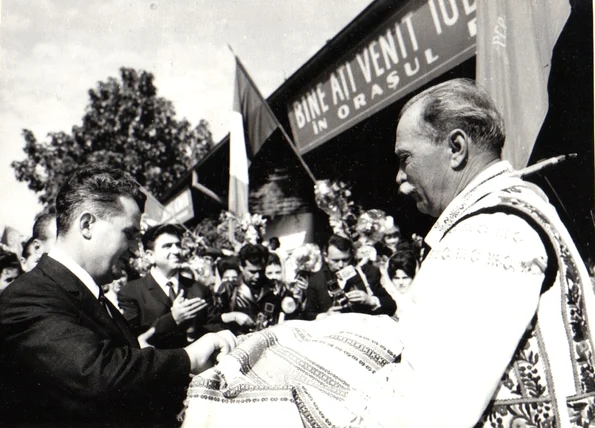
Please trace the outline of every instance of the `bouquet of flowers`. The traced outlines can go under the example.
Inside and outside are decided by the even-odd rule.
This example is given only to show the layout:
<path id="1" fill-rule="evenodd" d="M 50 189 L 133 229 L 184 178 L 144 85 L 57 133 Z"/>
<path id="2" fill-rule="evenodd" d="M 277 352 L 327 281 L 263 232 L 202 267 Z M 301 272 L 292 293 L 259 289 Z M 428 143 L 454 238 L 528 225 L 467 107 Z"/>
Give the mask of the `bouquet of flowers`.
<path id="1" fill-rule="evenodd" d="M 237 252 L 244 244 L 257 244 L 261 242 L 266 229 L 267 219 L 259 214 L 250 215 L 249 213 L 244 214 L 241 218 L 228 211 L 223 211 L 220 216 L 220 222 L 217 228 L 218 233 L 226 238 Z"/>
<path id="2" fill-rule="evenodd" d="M 309 243 L 294 249 L 287 263 L 295 267 L 296 274 L 294 280 L 287 286 L 292 296 L 286 296 L 281 303 L 282 311 L 288 314 L 295 312 L 299 308 L 303 309 L 305 302 L 305 291 L 308 286 L 308 275 L 319 271 L 322 267 L 322 256 L 319 246 Z"/>
<path id="3" fill-rule="evenodd" d="M 309 243 L 295 249 L 292 253 L 290 257 L 294 260 L 296 268 L 296 272 L 301 273 L 314 273 L 319 271 L 322 266 L 322 257 L 320 249 L 317 245 Z"/>
<path id="4" fill-rule="evenodd" d="M 386 220 L 386 215 L 384 211 L 377 209 L 371 209 L 361 214 L 357 221 L 356 229 L 361 241 L 364 241 L 368 244 L 373 244 L 382 240 L 385 232 Z"/>
<path id="5" fill-rule="evenodd" d="M 329 180 L 318 180 L 314 187 L 315 201 L 319 208 L 329 215 L 329 222 L 335 234 L 341 235 L 350 238 L 353 234 L 359 208 L 355 205 L 351 199 L 351 191 L 348 185 L 342 182 L 332 182 Z"/>

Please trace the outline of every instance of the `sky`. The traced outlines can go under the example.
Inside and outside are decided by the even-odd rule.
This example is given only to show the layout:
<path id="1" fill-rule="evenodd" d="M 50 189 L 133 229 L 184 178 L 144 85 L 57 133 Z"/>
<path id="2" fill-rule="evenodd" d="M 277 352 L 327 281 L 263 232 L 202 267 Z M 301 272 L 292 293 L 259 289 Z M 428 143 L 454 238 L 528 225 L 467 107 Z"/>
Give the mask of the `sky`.
<path id="1" fill-rule="evenodd" d="M 0 0 L 0 225 L 10 225 L 28 237 L 35 216 L 41 209 L 35 193 L 28 189 L 27 184 L 18 182 L 10 165 L 11 161 L 24 159 L 22 129 L 32 130 L 38 140 L 47 141 L 48 132 L 70 131 L 73 125 L 80 124 L 88 98 L 88 90 L 110 77 L 119 77 L 119 67 L 132 67 L 153 73 L 159 95 L 173 102 L 178 119 L 185 117 L 195 126 L 201 118 L 209 121 L 216 143 L 228 133 L 229 113 L 232 106 L 235 65 L 233 56 L 227 45 L 231 45 L 264 96 L 268 96 L 366 7 L 373 0 L 129 0 Z"/>

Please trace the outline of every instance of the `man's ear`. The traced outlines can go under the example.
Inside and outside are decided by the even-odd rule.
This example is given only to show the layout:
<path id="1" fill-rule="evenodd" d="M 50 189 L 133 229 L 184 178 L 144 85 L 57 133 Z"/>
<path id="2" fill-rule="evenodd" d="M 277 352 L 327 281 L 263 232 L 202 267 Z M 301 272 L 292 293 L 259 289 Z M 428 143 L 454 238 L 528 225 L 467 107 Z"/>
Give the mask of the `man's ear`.
<path id="1" fill-rule="evenodd" d="M 469 137 L 466 132 L 460 129 L 455 129 L 449 133 L 448 140 L 450 155 L 450 167 L 454 170 L 460 170 L 465 166 L 469 155 Z"/>
<path id="2" fill-rule="evenodd" d="M 36 239 L 33 240 L 32 247 L 34 253 L 38 255 L 44 254 L 43 253 L 44 248 L 40 240 L 36 238 Z"/>
<path id="3" fill-rule="evenodd" d="M 97 221 L 97 219 L 95 215 L 87 211 L 85 211 L 80 215 L 79 220 L 79 228 L 83 236 L 87 239 L 91 239 L 93 230 Z"/>
<path id="4" fill-rule="evenodd" d="M 154 255 L 154 253 L 152 249 L 145 249 L 145 255 L 150 264 L 153 265 L 155 264 Z"/>

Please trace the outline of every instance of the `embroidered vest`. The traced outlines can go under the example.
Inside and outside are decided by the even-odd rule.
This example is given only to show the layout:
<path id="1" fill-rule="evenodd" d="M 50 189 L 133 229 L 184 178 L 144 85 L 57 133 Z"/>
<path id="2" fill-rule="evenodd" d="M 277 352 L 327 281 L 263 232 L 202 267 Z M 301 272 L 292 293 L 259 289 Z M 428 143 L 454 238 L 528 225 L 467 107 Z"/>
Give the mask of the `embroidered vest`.
<path id="1" fill-rule="evenodd" d="M 592 293 L 590 280 L 574 246 L 566 234 L 561 234 L 555 224 L 558 220 L 550 218 L 544 210 L 529 202 L 522 196 L 523 190 L 522 186 L 509 188 L 488 196 L 475 205 L 472 209 L 452 224 L 449 230 L 469 217 L 481 214 L 500 212 L 516 215 L 524 219 L 540 236 L 548 254 L 548 262 L 541 298 L 547 291 L 560 293 L 561 313 L 544 313 L 539 309 L 527 329 L 490 403 L 476 427 L 506 428 L 511 427 L 595 427 L 595 368 L 593 336 L 588 324 L 585 292 Z M 550 359 L 552 349 L 545 346 L 543 326 L 539 319 L 545 316 L 556 317 L 556 322 L 562 323 L 566 336 L 557 341 L 558 350 L 565 353 L 572 368 L 574 388 L 573 394 L 563 396 L 555 390 L 561 375 L 551 370 Z"/>

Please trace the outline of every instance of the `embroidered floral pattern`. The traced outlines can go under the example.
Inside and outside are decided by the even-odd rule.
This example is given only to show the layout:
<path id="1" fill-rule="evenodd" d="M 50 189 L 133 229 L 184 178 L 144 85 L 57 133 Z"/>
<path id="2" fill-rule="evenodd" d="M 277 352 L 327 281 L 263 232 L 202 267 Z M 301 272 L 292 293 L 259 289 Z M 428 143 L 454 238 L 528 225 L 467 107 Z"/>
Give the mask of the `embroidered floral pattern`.
<path id="1" fill-rule="evenodd" d="M 595 423 L 595 395 L 591 395 L 589 396 L 574 400 L 572 399 L 568 400 L 568 405 L 570 420 L 574 427 L 587 428 L 592 428 Z"/>
<path id="2" fill-rule="evenodd" d="M 566 298 L 563 304 L 564 323 L 569 334 L 569 349 L 571 349 L 578 394 L 591 394 L 576 400 L 568 400 L 567 406 L 571 422 L 574 427 L 592 427 L 595 420 L 595 378 L 593 345 L 591 341 L 585 313 L 582 291 L 588 284 L 583 284 L 574 260 L 560 235 L 556 231 L 545 216 L 534 207 L 515 197 L 513 191 L 501 196 L 501 202 L 526 212 L 541 225 L 555 245 L 558 258 L 558 280 Z M 541 347 L 537 337 L 537 327 L 534 319 L 515 354 L 511 365 L 503 376 L 497 398 L 488 408 L 478 426 L 495 427 L 556 427 L 554 412 L 549 397 L 550 393 L 540 353 Z M 508 395 L 515 403 L 508 402 Z"/>
<path id="3" fill-rule="evenodd" d="M 569 322 L 574 343 L 574 355 L 578 369 L 578 375 L 583 393 L 595 392 L 595 372 L 593 362 L 593 346 L 589 339 L 587 323 L 583 307 L 580 279 L 571 260 L 564 260 L 567 274 L 567 288 L 568 286 L 567 298 Z"/>
<path id="4" fill-rule="evenodd" d="M 476 426 L 476 428 L 482 427 L 503 428 L 551 428 L 556 427 L 552 405 L 548 402 L 526 402 L 517 404 L 495 404 Z"/>
<path id="5" fill-rule="evenodd" d="M 507 396 L 513 399 L 530 398 L 543 398 L 549 395 L 546 379 L 545 368 L 538 352 L 539 346 L 536 334 L 536 324 L 535 317 L 527 330 L 513 358 L 514 362 L 506 371 L 501 380 L 501 387 L 508 390 Z"/>

